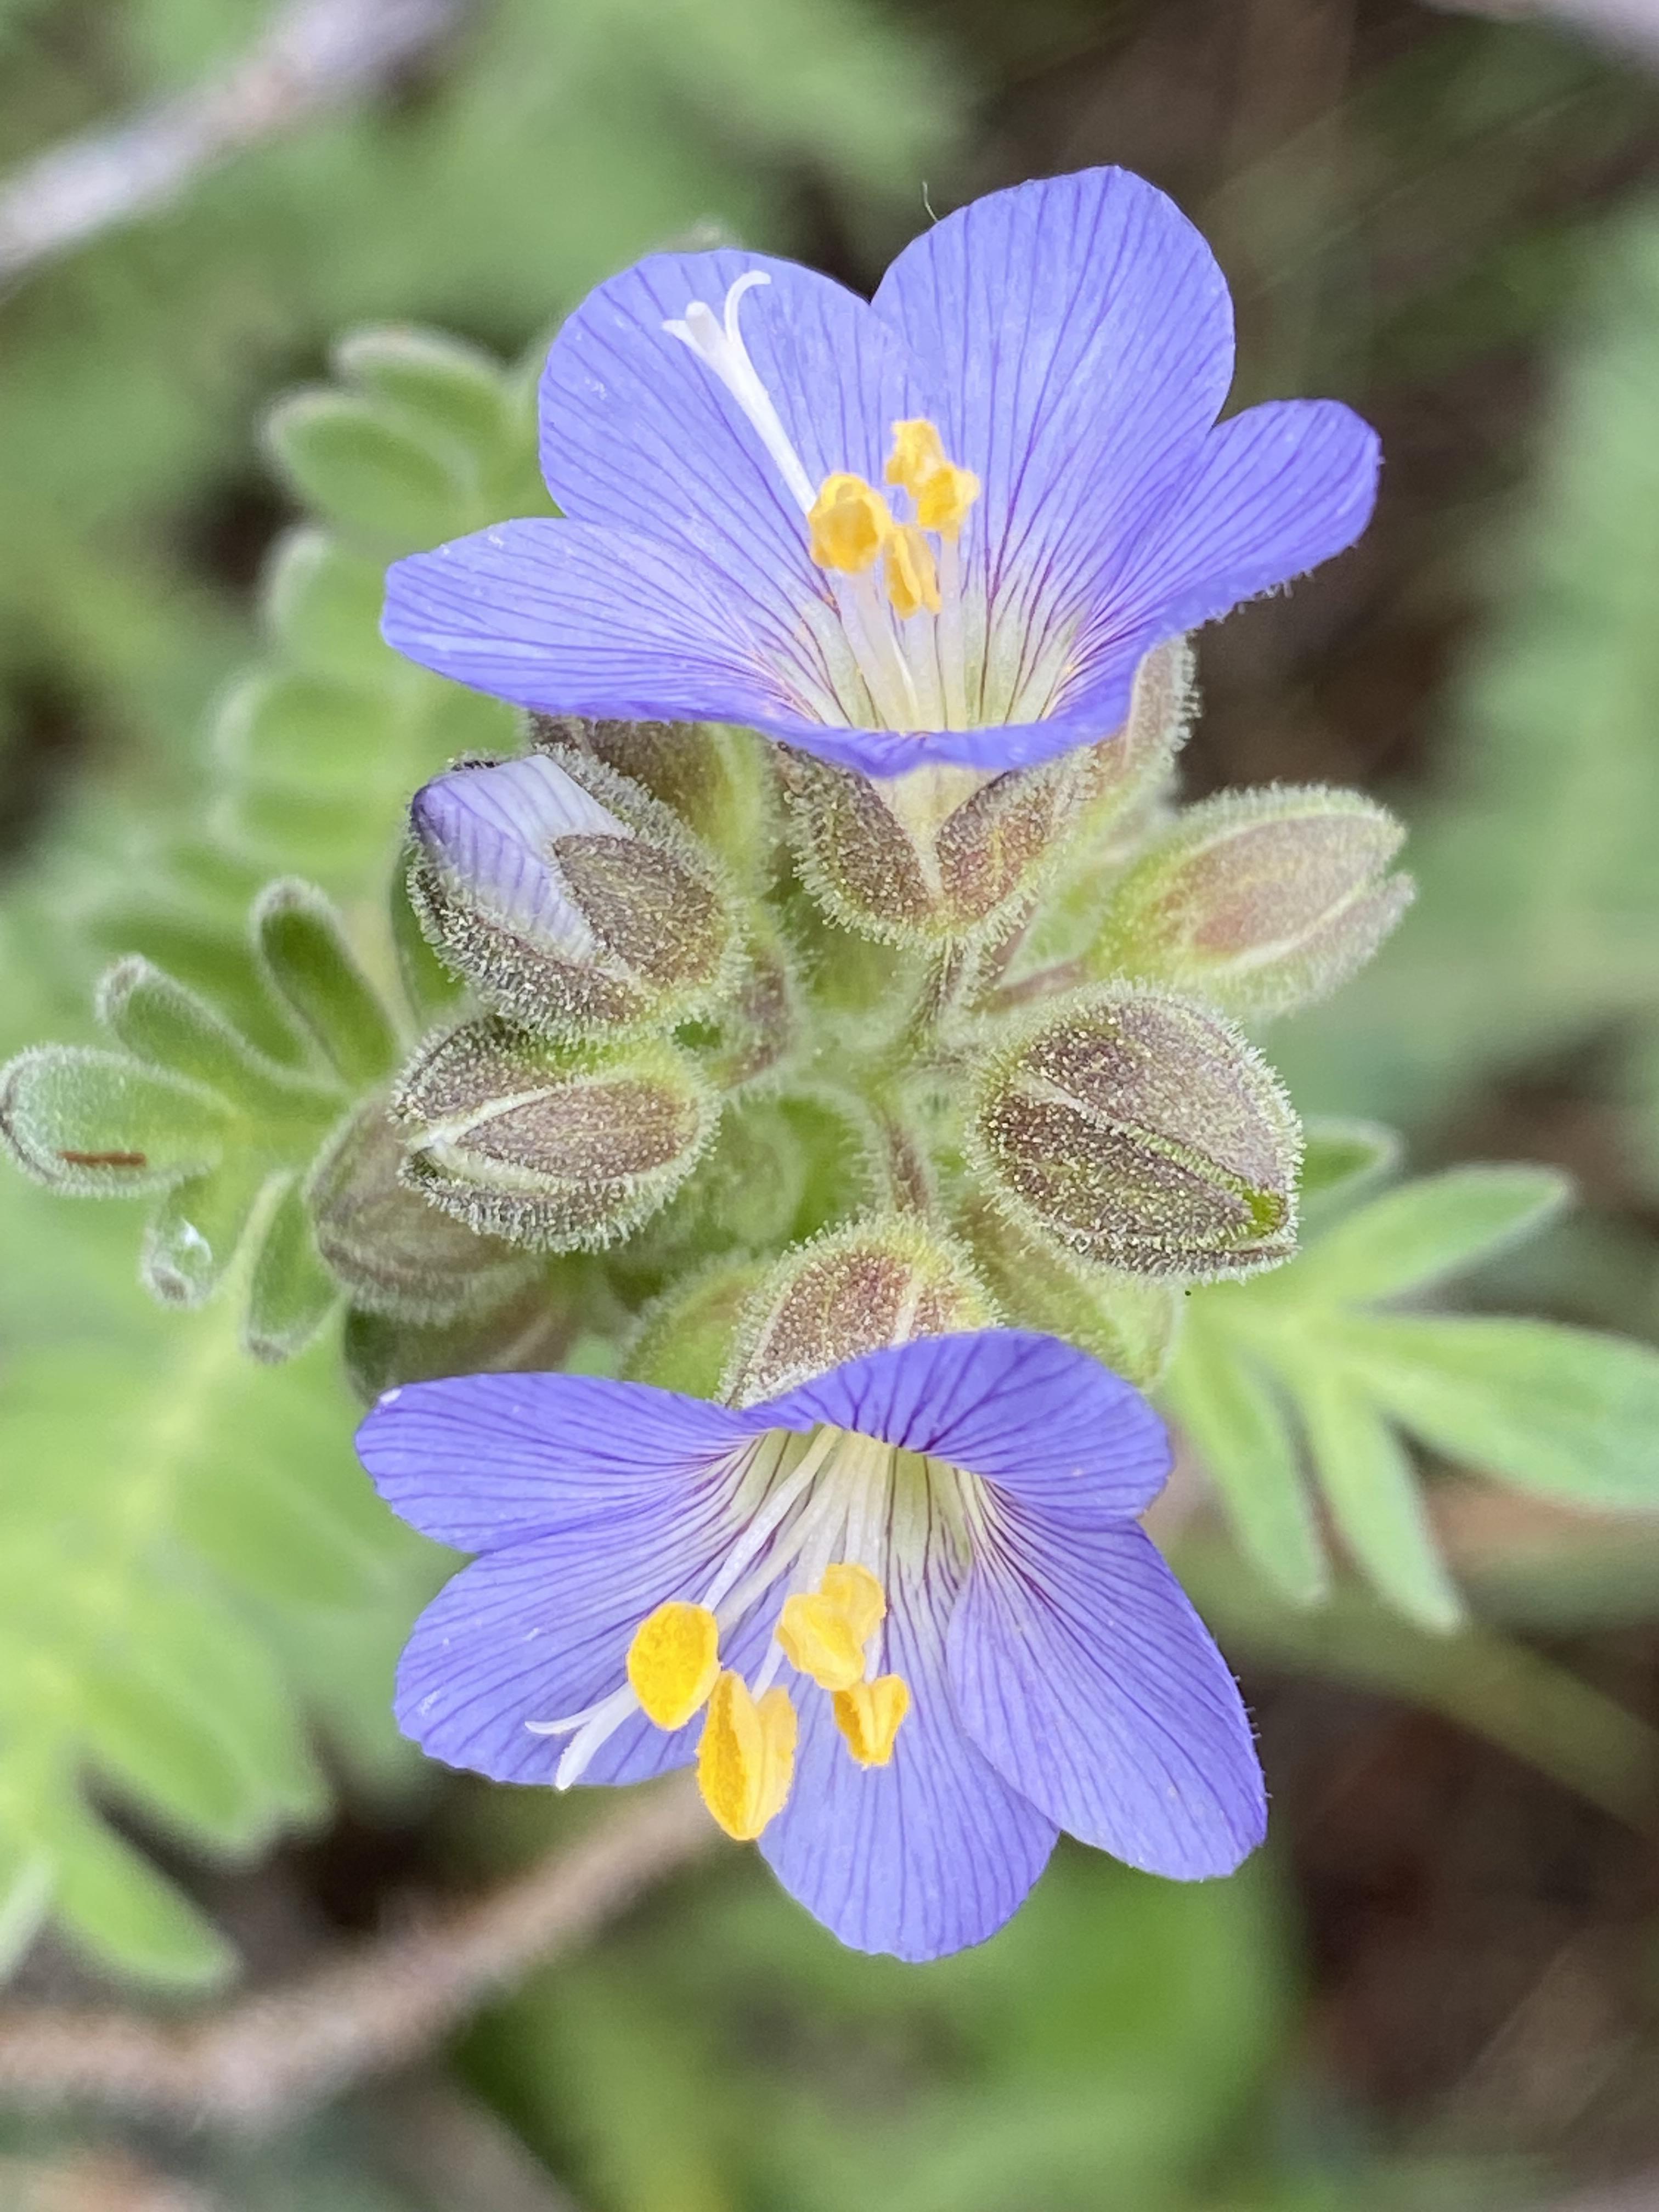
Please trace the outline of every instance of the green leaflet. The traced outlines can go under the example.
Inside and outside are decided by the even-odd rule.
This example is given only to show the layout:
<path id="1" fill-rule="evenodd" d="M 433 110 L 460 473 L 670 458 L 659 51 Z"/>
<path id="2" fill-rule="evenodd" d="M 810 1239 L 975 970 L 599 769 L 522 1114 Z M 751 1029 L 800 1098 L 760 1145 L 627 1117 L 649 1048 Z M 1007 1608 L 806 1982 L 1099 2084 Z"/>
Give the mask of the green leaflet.
<path id="1" fill-rule="evenodd" d="M 1316 1206 L 1350 1200 L 1399 1164 L 1402 1148 L 1398 1134 L 1378 1122 L 1316 1116 L 1304 1121 L 1304 1143 L 1300 1179 L 1301 1200 L 1304 1217 Z"/>
<path id="2" fill-rule="evenodd" d="M 291 1179 L 280 1188 L 266 1223 L 249 1285 L 244 1340 L 255 1358 L 275 1363 L 293 1356 L 315 1336 L 340 1301 L 341 1289 L 319 1251 L 310 1214 L 298 1179 Z"/>
<path id="3" fill-rule="evenodd" d="M 1306 1605 L 1324 1589 L 1322 1551 L 1302 1470 L 1311 1470 L 1343 1547 L 1386 1601 L 1427 1628 L 1446 1631 L 1462 1618 L 1462 1605 L 1436 1547 L 1401 1431 L 1467 1467 L 1570 1503 L 1641 1510 L 1659 1506 L 1659 1354 L 1641 1345 L 1539 1322 L 1374 1313 L 1377 1303 L 1421 1292 L 1502 1250 L 1551 1218 L 1567 1196 L 1565 1180 L 1548 1170 L 1473 1166 L 1410 1182 L 1344 1214 L 1274 1276 L 1196 1291 L 1166 1393 L 1168 1405 L 1211 1474 L 1249 1554 L 1282 1596 Z"/>
<path id="4" fill-rule="evenodd" d="M 349 1409 L 329 1349 L 272 1375 L 249 1364 L 223 1309 L 166 1321 L 146 1348 L 91 1344 L 26 1356 L 0 1384 L 9 1462 L 29 1475 L 0 1489 L 0 1729 L 8 1750 L 0 1778 L 0 1864 L 46 1866 L 56 1916 L 106 1961 L 148 1979 L 191 1981 L 218 1975 L 230 1963 L 223 1945 L 179 1894 L 106 1827 L 87 1790 L 126 1806 L 182 1842 L 240 1856 L 257 1851 L 285 1829 L 319 1819 L 328 1803 L 286 1665 L 260 1621 L 270 1605 L 360 1607 L 371 1622 L 388 1598 L 406 1610 L 423 1549 L 385 1512 L 362 1480 L 349 1447 Z"/>
<path id="5" fill-rule="evenodd" d="M 1516 1165 L 1461 1167 L 1402 1184 L 1328 1229 L 1278 1280 L 1279 1297 L 1297 1307 L 1364 1303 L 1421 1291 L 1531 1234 L 1565 1203 L 1571 1191 L 1567 1177 L 1551 1169 Z"/>
<path id="6" fill-rule="evenodd" d="M 1244 1550 L 1270 1582 L 1294 1603 L 1309 1604 L 1325 1595 L 1328 1575 L 1310 1494 L 1302 1480 L 1297 1443 L 1279 1391 L 1260 1364 L 1219 1331 L 1202 1326 L 1203 1308 L 1195 1298 L 1189 1305 L 1187 1328 L 1161 1395 L 1221 1495 Z"/>
<path id="7" fill-rule="evenodd" d="M 379 994 L 362 971 L 337 914 L 307 884 L 292 880 L 270 884 L 256 902 L 252 922 L 259 961 L 274 994 L 343 1083 L 354 1085 L 372 1085 L 391 1074 L 399 1053 L 397 1031 Z"/>
<path id="8" fill-rule="evenodd" d="M 195 992 L 136 955 L 115 964 L 98 989 L 99 1016 L 125 1053 L 61 1046 L 25 1051 L 0 1073 L 0 1139 L 24 1170 L 58 1191 L 88 1195 L 160 1193 L 140 1255 L 143 1280 L 165 1304 L 198 1305 L 218 1289 L 246 1241 L 256 1249 L 248 1279 L 245 1342 L 258 1358 L 285 1358 L 311 1339 L 337 1303 L 339 1291 L 318 1251 L 297 1181 L 338 1125 L 350 1097 L 336 1071 L 299 1072 L 258 1052 Z M 295 884 L 273 885 L 256 913 L 256 935 L 272 994 L 290 1019 L 356 1077 L 384 1062 L 392 1048 L 392 1024 L 355 963 L 337 920 L 317 893 Z"/>
<path id="9" fill-rule="evenodd" d="M 1397 1433 L 1338 1363 L 1315 1356 L 1292 1363 L 1290 1384 L 1312 1463 L 1317 1468 L 1324 1498 L 1337 1532 L 1386 1601 L 1429 1629 L 1449 1630 L 1460 1625 L 1464 1605 L 1439 1555 L 1407 1449 Z"/>
<path id="10" fill-rule="evenodd" d="M 393 406 L 337 392 L 298 392 L 278 404 L 267 422 L 267 436 L 274 458 L 307 506 L 349 533 L 400 552 L 451 536 L 455 518 L 468 513 L 475 496 L 462 451 L 445 453 L 423 426 Z"/>
<path id="11" fill-rule="evenodd" d="M 1540 1494 L 1588 1506 L 1650 1511 L 1659 1505 L 1659 1352 L 1630 1340 L 1530 1320 L 1453 1316 L 1425 1319 L 1364 1316 L 1334 1325 L 1330 1338 L 1338 1357 L 1376 1402 L 1419 1440 L 1447 1456 Z"/>
<path id="12" fill-rule="evenodd" d="M 66 1194 L 112 1195 L 152 1192 L 218 1166 L 234 1117 L 223 1101 L 210 1091 L 144 1066 L 122 1054 L 69 1047 L 32 1048 L 9 1064 L 0 1081 L 0 1130 L 18 1166 Z"/>

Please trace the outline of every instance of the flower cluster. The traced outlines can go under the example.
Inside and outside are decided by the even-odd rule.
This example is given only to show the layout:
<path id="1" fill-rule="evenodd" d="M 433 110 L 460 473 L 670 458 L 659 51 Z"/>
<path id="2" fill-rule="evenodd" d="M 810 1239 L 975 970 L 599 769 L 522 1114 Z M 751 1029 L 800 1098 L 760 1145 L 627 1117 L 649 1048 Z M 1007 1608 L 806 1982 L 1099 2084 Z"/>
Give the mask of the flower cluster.
<path id="1" fill-rule="evenodd" d="M 1300 1133 L 1283 1088 L 1232 1019 L 1304 1004 L 1368 957 L 1408 897 L 1388 817 L 1340 793 L 1280 792 L 1176 812 L 1170 769 L 1191 704 L 1187 632 L 1344 549 L 1369 517 L 1378 467 L 1374 434 L 1341 404 L 1289 399 L 1217 422 L 1233 366 L 1227 289 L 1201 238 L 1158 191 L 1109 169 L 1000 192 L 945 219 L 901 254 L 870 303 L 805 269 L 740 251 L 653 257 L 600 287 L 563 325 L 541 385 L 543 464 L 562 519 L 507 522 L 392 568 L 384 634 L 410 659 L 532 710 L 522 757 L 463 762 L 416 795 L 410 820 L 412 911 L 466 997 L 314 1184 L 323 1249 L 389 1316 L 404 1311 L 361 1224 L 397 1221 L 402 1282 L 423 1200 L 448 1236 L 489 1255 L 465 1271 L 501 1319 L 390 1345 L 359 1449 L 385 1498 L 420 1529 L 475 1554 L 416 1625 L 398 1680 L 401 1725 L 435 1758 L 508 1783 L 626 1783 L 693 1763 L 708 1812 L 848 1944 L 926 1960 L 985 1937 L 1019 1904 L 1061 1830 L 1166 1876 L 1223 1875 L 1260 1840 L 1266 1802 L 1248 1721 L 1231 1674 L 1137 1518 L 1164 1480 L 1170 1447 L 1150 1402 L 1191 1282 L 1274 1266 L 1294 1249 Z M 548 1304 L 624 1334 L 628 1380 L 536 1371 Z M 502 1266 L 514 1251 L 592 1257 L 557 1292 Z"/>

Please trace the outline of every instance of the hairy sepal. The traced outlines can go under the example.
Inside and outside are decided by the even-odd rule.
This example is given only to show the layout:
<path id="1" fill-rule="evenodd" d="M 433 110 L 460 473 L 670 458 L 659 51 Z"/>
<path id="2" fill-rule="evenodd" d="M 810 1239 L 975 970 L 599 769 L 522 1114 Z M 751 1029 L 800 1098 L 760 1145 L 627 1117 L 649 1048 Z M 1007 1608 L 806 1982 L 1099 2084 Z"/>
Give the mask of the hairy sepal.
<path id="1" fill-rule="evenodd" d="M 1086 960 L 1090 972 L 1170 984 L 1243 1019 L 1287 1013 L 1327 996 L 1364 966 L 1397 923 L 1414 894 L 1410 878 L 1388 870 L 1405 833 L 1389 811 L 1357 793 L 1320 787 L 1225 793 L 1182 811 L 1118 882 Z"/>
<path id="2" fill-rule="evenodd" d="M 914 1338 L 990 1327 L 999 1318 L 994 1301 L 975 1271 L 970 1255 L 957 1240 L 912 1217 L 891 1216 L 860 1222 L 823 1233 L 778 1261 L 750 1299 L 739 1322 L 721 1394 L 735 1404 L 749 1404 L 776 1395 L 848 1359 Z"/>
<path id="3" fill-rule="evenodd" d="M 720 1111 L 717 1096 L 687 1054 L 663 1040 L 644 1039 L 614 1046 L 562 1046 L 529 1036 L 490 1016 L 439 1036 L 419 1054 L 394 1091 L 391 1110 L 404 1137 L 404 1180 L 408 1186 L 474 1231 L 532 1249 L 560 1251 L 603 1249 L 629 1236 L 669 1200 L 694 1170 L 713 1133 Z"/>
<path id="4" fill-rule="evenodd" d="M 539 858 L 556 884 L 561 905 L 580 921 L 585 949 L 542 935 L 503 911 L 499 899 L 448 865 L 441 844 L 422 830 L 418 795 L 413 821 L 408 896 L 422 930 L 443 963 L 467 982 L 484 1006 L 521 1028 L 564 1039 L 678 1024 L 708 1017 L 737 989 L 745 971 L 737 893 L 721 864 L 667 806 L 600 760 L 571 748 L 543 744 L 537 754 L 592 800 L 613 828 L 559 836 Z M 481 760 L 459 764 L 449 775 L 489 771 L 500 763 Z"/>
<path id="5" fill-rule="evenodd" d="M 527 718 L 532 744 L 558 757 L 573 750 L 613 770 L 672 811 L 698 837 L 719 853 L 736 875 L 758 890 L 772 869 L 779 836 L 775 791 L 766 746 L 753 732 L 720 724 L 644 720 L 598 720 L 532 713 Z"/>
<path id="6" fill-rule="evenodd" d="M 628 1346 L 623 1371 L 628 1378 L 705 1398 L 715 1398 L 732 1358 L 734 1340 L 745 1311 L 770 1271 L 767 1261 L 741 1255 L 715 1260 L 680 1279 L 643 1308 Z"/>
<path id="7" fill-rule="evenodd" d="M 1224 1018 L 1192 1001 L 1147 987 L 1118 983 L 1081 991 L 1042 1009 L 1015 1030 L 981 1069 L 968 1125 L 969 1153 L 983 1191 L 1010 1221 L 1039 1240 L 1101 1265 L 1133 1273 L 1192 1281 L 1249 1273 L 1279 1264 L 1294 1252 L 1301 1131 L 1281 1083 L 1253 1047 Z"/>
<path id="8" fill-rule="evenodd" d="M 963 1226 L 977 1267 L 1009 1322 L 1074 1342 L 1143 1390 L 1152 1390 L 1166 1372 L 1176 1344 L 1184 1312 L 1184 1293 L 1179 1283 L 1105 1267 L 1029 1233 L 982 1197 L 971 1205 Z"/>
<path id="9" fill-rule="evenodd" d="M 785 747 L 779 757 L 791 844 L 801 878 L 833 921 L 887 944 L 919 947 L 994 936 L 1029 902 L 1055 865 L 1068 829 L 1090 795 L 1093 773 L 1085 752 L 1067 753 L 1037 767 L 989 777 L 959 769 L 921 767 L 908 775 L 879 782 Z"/>

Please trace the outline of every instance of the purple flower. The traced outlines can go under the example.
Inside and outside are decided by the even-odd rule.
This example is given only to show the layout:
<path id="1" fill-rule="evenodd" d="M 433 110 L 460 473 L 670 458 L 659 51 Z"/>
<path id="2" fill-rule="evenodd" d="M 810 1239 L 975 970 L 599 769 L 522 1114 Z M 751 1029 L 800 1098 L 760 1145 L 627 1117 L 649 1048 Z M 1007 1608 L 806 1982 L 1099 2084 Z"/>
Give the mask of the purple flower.
<path id="1" fill-rule="evenodd" d="M 850 1946 L 924 1960 L 984 1939 L 1019 1905 L 1062 1829 L 1140 1868 L 1188 1880 L 1229 1873 L 1262 1838 L 1265 1795 L 1247 1718 L 1228 1668 L 1136 1519 L 1166 1478 L 1170 1451 L 1162 1423 L 1133 1389 L 1081 1352 L 1041 1334 L 999 1330 L 925 1339 L 854 1359 L 770 1401 L 738 1410 L 648 1387 L 574 1376 L 495 1374 L 413 1384 L 386 1394 L 358 1433 L 362 1458 L 394 1510 L 432 1537 L 477 1553 L 417 1622 L 400 1668 L 397 1710 L 401 1726 L 434 1758 L 511 1783 L 635 1782 L 696 1759 L 705 1801 L 728 1833 L 754 1837 L 787 1889 Z"/>
<path id="2" fill-rule="evenodd" d="M 1217 425 L 1234 364 L 1225 282 L 1201 237 L 1164 195 L 1129 173 L 1107 167 L 996 192 L 947 217 L 899 255 L 871 303 L 799 265 L 736 250 L 652 256 L 599 288 L 566 323 L 550 354 L 540 394 L 544 472 L 568 520 L 512 521 L 393 566 L 384 635 L 410 658 L 479 689 L 538 709 L 598 718 L 729 720 L 875 776 L 946 762 L 991 772 L 1028 764 L 1113 732 L 1123 723 L 1136 665 L 1149 648 L 1307 570 L 1353 542 L 1370 518 L 1379 459 L 1375 434 L 1334 402 L 1272 402 Z"/>

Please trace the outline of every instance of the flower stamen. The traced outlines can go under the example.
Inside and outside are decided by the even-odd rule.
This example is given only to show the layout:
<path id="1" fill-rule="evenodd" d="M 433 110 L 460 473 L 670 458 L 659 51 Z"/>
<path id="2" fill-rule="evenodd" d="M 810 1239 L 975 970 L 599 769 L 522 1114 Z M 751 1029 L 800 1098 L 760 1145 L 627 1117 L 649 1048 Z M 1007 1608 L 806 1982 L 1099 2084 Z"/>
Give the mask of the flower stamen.
<path id="1" fill-rule="evenodd" d="M 856 575 L 872 568 L 896 526 L 884 497 L 855 473 L 836 472 L 827 477 L 808 512 L 811 560 L 822 568 Z"/>
<path id="2" fill-rule="evenodd" d="M 890 603 L 901 621 L 906 621 L 924 609 L 937 616 L 941 605 L 939 571 L 932 547 L 916 524 L 896 525 L 884 544 L 884 578 Z"/>
<path id="3" fill-rule="evenodd" d="M 886 1613 L 886 1603 L 878 1582 L 867 1570 L 852 1562 L 829 1566 L 816 1594 L 796 1592 L 784 1604 L 775 1636 L 792 1666 L 830 1692 L 846 1690 L 862 1680 L 866 1666 L 866 1644 Z"/>
<path id="4" fill-rule="evenodd" d="M 657 1607 L 640 1626 L 629 1646 L 626 1665 L 629 1681 L 645 1714 L 659 1728 L 671 1731 L 684 1725 L 708 1699 L 719 1674 L 719 1631 L 714 1613 L 704 1606 L 672 1601 Z"/>
<path id="5" fill-rule="evenodd" d="M 854 1759 L 864 1767 L 884 1766 L 890 1761 L 898 1729 L 909 1710 L 909 1688 L 902 1676 L 890 1674 L 867 1683 L 860 1682 L 836 1692 L 833 1698 L 834 1717 Z"/>
<path id="6" fill-rule="evenodd" d="M 787 1802 L 793 1779 L 798 1718 L 787 1692 L 781 1687 L 769 1688 L 757 1700 L 738 1674 L 728 1669 L 719 1675 L 708 1703 L 708 1711 L 697 1755 L 697 1783 L 704 1802 L 718 1825 L 737 1841 L 757 1838 Z"/>
<path id="7" fill-rule="evenodd" d="M 816 1430 L 792 1468 L 787 1456 L 797 1438 L 776 1431 L 745 1447 L 732 1467 L 743 1486 L 757 1481 L 746 1526 L 697 1601 L 665 1600 L 639 1624 L 627 1648 L 624 1683 L 581 1711 L 556 1720 L 524 1723 L 535 1735 L 568 1737 L 555 1772 L 555 1787 L 565 1790 L 583 1778 L 597 1753 L 623 1724 L 641 1711 L 657 1727 L 672 1733 L 708 1708 L 698 1756 L 700 1783 L 713 1814 L 727 1832 L 747 1840 L 774 1818 L 789 1795 L 796 1725 L 793 1705 L 775 1680 L 786 1661 L 832 1696 L 856 1692 L 854 1719 L 840 1723 L 850 1743 L 874 1747 L 866 1764 L 885 1764 L 899 1720 L 890 1712 L 893 1692 L 883 1690 L 873 1706 L 863 1694 L 878 1657 L 871 1644 L 889 1610 L 880 1579 L 854 1556 L 883 1516 L 876 1492 L 884 1491 L 892 1457 L 888 1447 L 825 1424 Z M 758 1669 L 750 1680 L 720 1665 L 720 1645 L 780 1583 L 793 1583 Z"/>
<path id="8" fill-rule="evenodd" d="M 915 504 L 916 525 L 954 540 L 982 486 L 976 474 L 949 461 L 937 425 L 924 417 L 896 422 L 893 425 L 894 446 L 885 468 L 885 482 L 908 490 Z"/>

